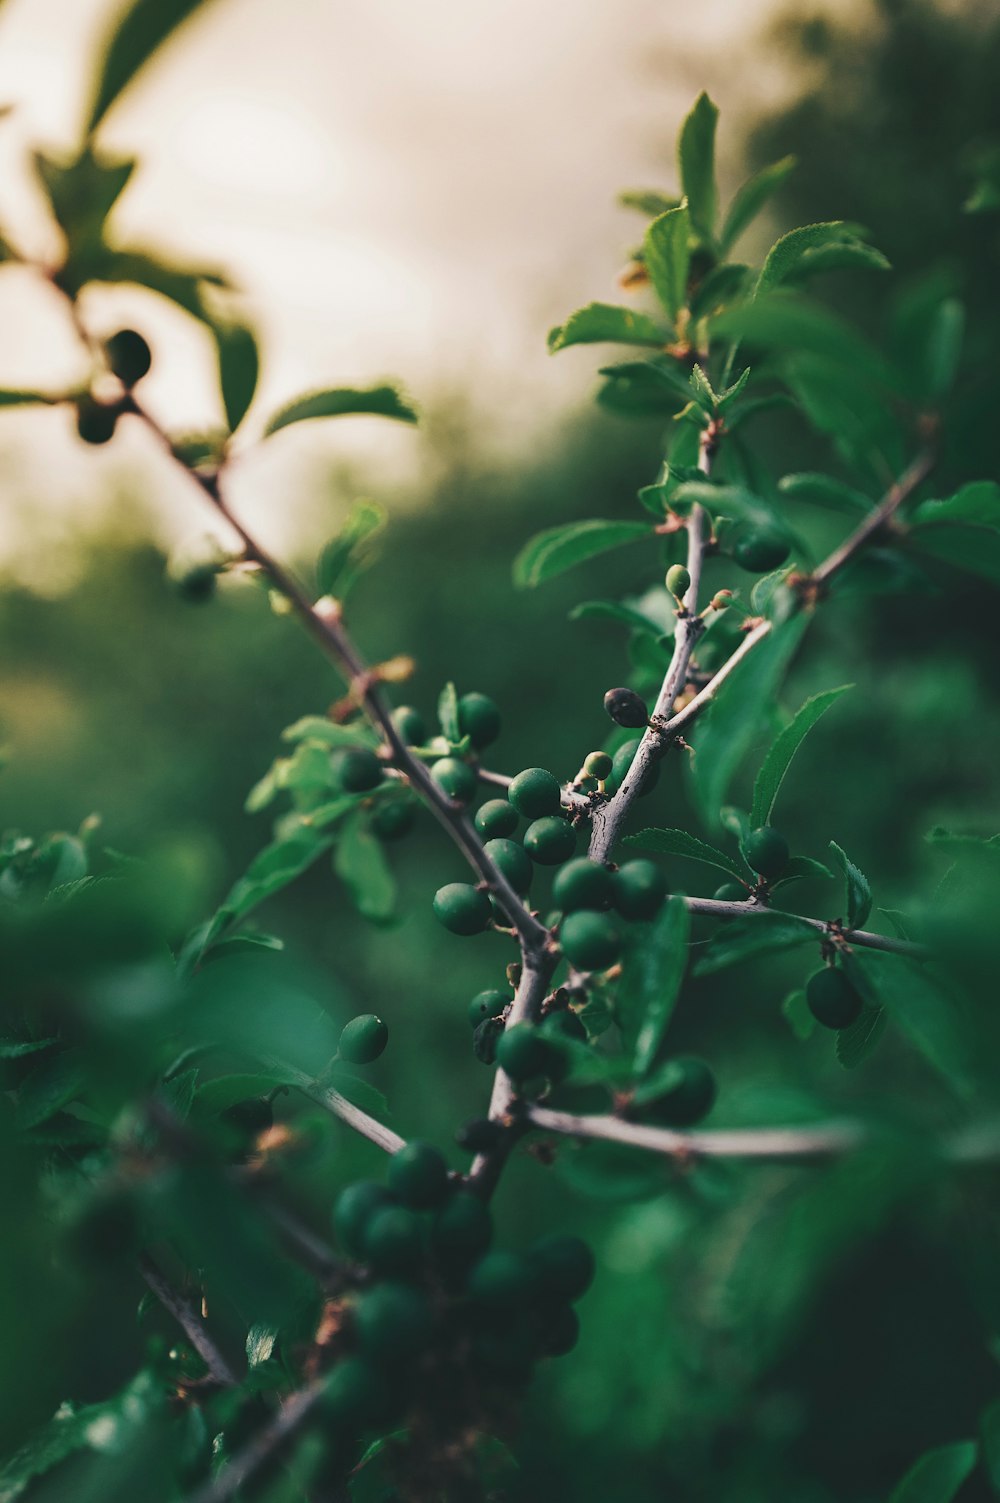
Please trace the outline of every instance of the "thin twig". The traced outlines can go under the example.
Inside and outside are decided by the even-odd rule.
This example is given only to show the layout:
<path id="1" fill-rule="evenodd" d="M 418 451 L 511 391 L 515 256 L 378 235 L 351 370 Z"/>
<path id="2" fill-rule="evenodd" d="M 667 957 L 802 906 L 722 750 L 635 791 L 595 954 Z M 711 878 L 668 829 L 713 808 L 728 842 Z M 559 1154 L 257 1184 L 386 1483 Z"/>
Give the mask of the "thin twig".
<path id="1" fill-rule="evenodd" d="M 857 1147 L 866 1136 L 858 1124 L 837 1123 L 816 1127 L 794 1128 L 719 1130 L 682 1132 L 634 1123 L 609 1115 L 585 1116 L 530 1105 L 524 1114 L 534 1126 L 542 1130 L 572 1137 L 610 1141 L 682 1159 L 706 1157 L 757 1158 L 811 1158 L 829 1156 Z"/>
<path id="2" fill-rule="evenodd" d="M 300 1078 L 296 1078 L 295 1084 L 304 1094 L 342 1121 L 356 1132 L 391 1155 L 406 1146 L 406 1140 L 390 1128 L 350 1101 L 341 1092 L 310 1079 L 303 1071 Z"/>
<path id="3" fill-rule="evenodd" d="M 889 489 L 875 510 L 865 517 L 854 531 L 809 577 L 809 583 L 815 586 L 823 586 L 852 559 L 857 552 L 889 521 L 897 510 L 912 494 L 928 475 L 933 466 L 935 457 L 933 449 L 928 446 L 920 451 L 900 477 Z"/>
<path id="4" fill-rule="evenodd" d="M 797 922 L 811 927 L 821 934 L 858 946 L 918 958 L 926 958 L 929 952 L 924 945 L 868 931 L 846 928 L 828 921 L 790 913 Z M 689 911 L 721 919 L 745 917 L 775 912 L 764 904 L 752 901 L 728 901 L 685 896 L 684 901 Z"/>
<path id="5" fill-rule="evenodd" d="M 162 1305 L 177 1322 L 204 1363 L 211 1377 L 222 1386 L 236 1386 L 239 1380 L 210 1335 L 199 1313 L 173 1286 L 148 1254 L 141 1253 L 138 1260 L 140 1273 L 149 1288 Z"/>
<path id="6" fill-rule="evenodd" d="M 236 1495 L 241 1487 L 291 1438 L 305 1426 L 322 1398 L 326 1383 L 325 1377 L 291 1394 L 276 1414 L 231 1461 L 225 1465 L 209 1480 L 188 1497 L 187 1503 L 225 1503 Z"/>

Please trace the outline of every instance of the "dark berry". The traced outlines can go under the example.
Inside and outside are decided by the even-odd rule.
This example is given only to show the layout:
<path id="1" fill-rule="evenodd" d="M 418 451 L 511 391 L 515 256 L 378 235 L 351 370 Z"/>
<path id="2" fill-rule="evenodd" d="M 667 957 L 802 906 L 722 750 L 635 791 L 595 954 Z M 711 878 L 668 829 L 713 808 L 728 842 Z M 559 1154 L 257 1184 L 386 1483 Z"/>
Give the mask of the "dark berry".
<path id="1" fill-rule="evenodd" d="M 748 891 L 740 882 L 734 882 L 723 883 L 713 894 L 714 900 L 729 902 L 745 902 L 749 895 Z"/>
<path id="2" fill-rule="evenodd" d="M 433 902 L 433 910 L 437 918 L 450 932 L 462 936 L 469 936 L 483 931 L 491 924 L 492 912 L 487 895 L 469 884 L 450 883 L 437 890 Z"/>
<path id="3" fill-rule="evenodd" d="M 395 798 L 379 803 L 372 813 L 371 824 L 374 832 L 381 840 L 395 840 L 403 837 L 412 830 L 416 821 L 417 805 L 410 799 Z"/>
<path id="4" fill-rule="evenodd" d="M 552 1044 L 532 1024 L 522 1023 L 505 1029 L 497 1045 L 496 1060 L 513 1081 L 519 1084 L 535 1077 L 545 1075 L 555 1060 L 556 1052 Z"/>
<path id="5" fill-rule="evenodd" d="M 484 839 L 511 836 L 519 825 L 519 816 L 517 811 L 507 799 L 498 798 L 489 800 L 482 805 L 474 817 L 475 828 Z"/>
<path id="6" fill-rule="evenodd" d="M 361 793 L 371 791 L 382 781 L 382 765 L 374 752 L 369 748 L 352 748 L 343 752 L 337 760 L 336 769 L 340 784 L 344 791 L 351 793 Z"/>
<path id="7" fill-rule="evenodd" d="M 450 798 L 463 805 L 469 804 L 475 797 L 478 786 L 478 778 L 473 766 L 454 757 L 443 757 L 433 763 L 430 769 L 431 776 L 438 785 Z"/>
<path id="8" fill-rule="evenodd" d="M 411 706 L 400 706 L 393 710 L 391 714 L 392 723 L 402 740 L 409 745 L 422 745 L 426 742 L 427 734 L 425 722 L 419 711 Z"/>
<path id="9" fill-rule="evenodd" d="M 211 563 L 198 563 L 192 565 L 176 576 L 174 584 L 178 594 L 186 602 L 199 604 L 208 601 L 215 595 L 218 582 L 218 567 Z"/>
<path id="10" fill-rule="evenodd" d="M 789 554 L 789 544 L 781 533 L 769 526 L 749 527 L 737 537 L 732 550 L 733 558 L 747 571 L 757 573 L 768 572 L 782 566 Z"/>
<path id="11" fill-rule="evenodd" d="M 98 402 L 87 393 L 77 398 L 76 411 L 76 424 L 79 437 L 85 442 L 92 445 L 102 445 L 110 441 L 114 434 L 119 414 L 118 406 Z"/>
<path id="12" fill-rule="evenodd" d="M 660 868 L 652 861 L 640 858 L 625 863 L 611 876 L 615 906 L 625 918 L 638 921 L 649 920 L 659 911 L 667 891 L 666 879 Z"/>
<path id="13" fill-rule="evenodd" d="M 529 890 L 533 876 L 533 868 L 531 860 L 525 849 L 510 838 L 494 838 L 487 841 L 484 848 L 486 853 L 507 879 L 516 892 L 523 895 Z"/>
<path id="14" fill-rule="evenodd" d="M 621 936 L 614 922 L 606 915 L 587 910 L 568 914 L 560 926 L 559 941 L 566 958 L 575 966 L 587 971 L 606 969 L 616 961 L 621 951 Z"/>
<path id="15" fill-rule="evenodd" d="M 637 1093 L 636 1106 L 642 1116 L 662 1125 L 679 1128 L 689 1126 L 701 1120 L 710 1110 L 715 1101 L 717 1089 L 713 1073 L 705 1061 L 693 1056 L 680 1056 L 671 1062 L 674 1067 L 672 1084 L 660 1093 L 640 1103 L 640 1097 Z"/>
<path id="16" fill-rule="evenodd" d="M 360 1181 L 345 1188 L 337 1198 L 333 1212 L 333 1223 L 338 1238 L 345 1248 L 355 1256 L 363 1256 L 364 1232 L 369 1219 L 379 1210 L 391 1203 L 391 1198 L 384 1187 L 372 1181 Z"/>
<path id="17" fill-rule="evenodd" d="M 616 687 L 606 692 L 603 702 L 605 711 L 615 723 L 625 728 L 635 729 L 644 727 L 648 724 L 649 712 L 646 703 L 636 691 L 626 687 Z"/>
<path id="18" fill-rule="evenodd" d="M 503 1032 L 503 1021 L 498 1017 L 486 1019 L 475 1028 L 473 1039 L 473 1051 L 477 1059 L 483 1064 L 491 1066 L 496 1062 L 498 1041 Z"/>
<path id="19" fill-rule="evenodd" d="M 422 1231 L 420 1221 L 414 1211 L 401 1206 L 389 1205 L 375 1211 L 365 1224 L 363 1236 L 363 1255 L 378 1274 L 393 1276 L 415 1276 L 419 1273 L 422 1261 Z"/>
<path id="20" fill-rule="evenodd" d="M 495 989 L 488 989 L 476 994 L 471 1000 L 468 1006 L 468 1016 L 471 1027 L 476 1028 L 485 1020 L 499 1017 L 511 1001 L 510 993 Z"/>
<path id="21" fill-rule="evenodd" d="M 501 1124 L 486 1118 L 474 1118 L 466 1122 L 456 1131 L 455 1138 L 457 1144 L 467 1151 L 474 1154 L 491 1152 L 499 1145 L 505 1130 Z"/>
<path id="22" fill-rule="evenodd" d="M 114 333 L 106 342 L 105 349 L 110 368 L 128 389 L 133 387 L 149 372 L 152 362 L 151 349 L 145 338 L 135 330 L 127 328 Z"/>
<path id="23" fill-rule="evenodd" d="M 354 1311 L 355 1327 L 361 1351 L 379 1365 L 385 1364 L 391 1369 L 394 1363 L 413 1359 L 428 1345 L 433 1332 L 433 1313 L 426 1297 L 407 1284 L 384 1282 L 362 1295 Z"/>
<path id="24" fill-rule="evenodd" d="M 375 1368 L 364 1358 L 355 1356 L 341 1359 L 331 1371 L 327 1379 L 323 1400 L 324 1406 L 335 1420 L 350 1428 L 363 1429 L 376 1422 L 382 1412 L 384 1380 Z"/>
<path id="25" fill-rule="evenodd" d="M 844 1028 L 855 1022 L 862 1010 L 863 1001 L 843 971 L 835 967 L 826 967 L 809 978 L 806 987 L 806 996 L 809 1009 L 818 1022 L 827 1028 L 838 1029 Z"/>
<path id="26" fill-rule="evenodd" d="M 576 835 L 572 826 L 563 817 L 552 815 L 534 820 L 525 831 L 523 847 L 533 861 L 545 865 L 558 865 L 572 857 L 576 848 Z"/>
<path id="27" fill-rule="evenodd" d="M 558 908 L 566 913 L 582 909 L 600 910 L 610 906 L 613 892 L 612 875 L 604 866 L 584 856 L 566 862 L 555 875 L 552 891 L 553 900 Z"/>
<path id="28" fill-rule="evenodd" d="M 537 1288 L 534 1269 L 528 1258 L 521 1254 L 503 1250 L 496 1250 L 485 1254 L 470 1271 L 466 1287 L 471 1297 L 484 1304 L 507 1309 L 530 1301 Z"/>
<path id="29" fill-rule="evenodd" d="M 744 843 L 743 853 L 750 867 L 764 877 L 771 879 L 776 878 L 784 870 L 789 858 L 789 846 L 784 837 L 770 826 L 763 826 L 750 832 Z"/>
<path id="30" fill-rule="evenodd" d="M 373 1062 L 384 1052 L 388 1041 L 388 1027 L 376 1014 L 363 1014 L 353 1018 L 344 1027 L 340 1035 L 338 1050 L 341 1059 L 349 1063 L 366 1064 Z"/>
<path id="31" fill-rule="evenodd" d="M 561 791 L 559 781 L 549 772 L 540 768 L 528 768 L 517 774 L 512 780 L 508 789 L 508 799 L 519 813 L 532 820 L 559 812 L 561 805 Z"/>
<path id="32" fill-rule="evenodd" d="M 529 1256 L 538 1281 L 544 1291 L 563 1300 L 574 1302 L 584 1294 L 592 1283 L 595 1271 L 594 1255 L 588 1245 L 578 1237 L 566 1234 L 554 1234 L 541 1239 L 532 1246 Z"/>
<path id="33" fill-rule="evenodd" d="M 558 1304 L 546 1310 L 542 1319 L 539 1334 L 539 1345 L 544 1356 L 557 1357 L 568 1354 L 576 1345 L 579 1339 L 580 1327 L 579 1318 L 570 1305 Z"/>
<path id="34" fill-rule="evenodd" d="M 427 1143 L 412 1141 L 392 1155 L 389 1162 L 388 1181 L 390 1190 L 408 1204 L 418 1209 L 426 1209 L 440 1204 L 447 1194 L 449 1181 L 446 1161 L 438 1149 Z"/>
<path id="35" fill-rule="evenodd" d="M 491 699 L 483 694 L 474 692 L 461 696 L 458 702 L 458 720 L 460 732 L 468 736 L 475 748 L 482 749 L 494 742 L 500 734 L 501 720 L 499 709 Z"/>
<path id="36" fill-rule="evenodd" d="M 449 1197 L 432 1222 L 430 1237 L 432 1250 L 441 1263 L 449 1268 L 464 1267 L 481 1257 L 490 1245 L 493 1233 L 492 1219 L 488 1208 L 482 1199 L 466 1191 L 459 1191 Z"/>

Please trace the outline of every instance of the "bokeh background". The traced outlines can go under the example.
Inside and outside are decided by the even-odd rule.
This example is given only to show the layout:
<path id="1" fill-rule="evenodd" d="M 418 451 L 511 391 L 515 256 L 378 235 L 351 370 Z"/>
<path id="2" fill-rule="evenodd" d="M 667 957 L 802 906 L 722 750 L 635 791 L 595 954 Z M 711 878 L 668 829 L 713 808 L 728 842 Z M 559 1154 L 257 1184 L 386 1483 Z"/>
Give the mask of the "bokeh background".
<path id="1" fill-rule="evenodd" d="M 624 642 L 609 623 L 566 621 L 578 598 L 651 583 L 625 555 L 526 595 L 512 592 L 509 562 L 530 532 L 575 516 L 626 515 L 658 464 L 660 433 L 592 408 L 593 350 L 546 356 L 545 330 L 591 297 L 614 300 L 614 279 L 642 225 L 614 201 L 622 187 L 675 186 L 671 144 L 694 95 L 706 87 L 720 105 L 723 195 L 749 170 L 793 150 L 800 160 L 753 252 L 789 225 L 840 216 L 864 223 L 905 291 L 931 275 L 970 303 L 970 370 L 943 473 L 997 474 L 998 328 L 996 219 L 963 217 L 975 148 L 1000 134 L 1000 23 L 983 4 L 883 0 L 785 8 L 768 0 L 535 5 L 527 0 L 378 0 L 372 4 L 214 0 L 170 44 L 109 118 L 103 141 L 142 160 L 114 221 L 124 235 L 230 268 L 262 335 L 264 372 L 233 495 L 270 544 L 306 564 L 359 496 L 377 496 L 391 516 L 379 565 L 358 587 L 351 622 L 369 657 L 411 652 L 420 667 L 405 696 L 430 711 L 445 679 L 490 693 L 506 712 L 498 765 L 543 764 L 569 776 L 603 735 L 601 692 L 622 678 Z M 970 1433 L 999 1376 L 981 1321 L 996 1305 L 963 1233 L 995 1215 L 995 1181 L 972 1173 L 946 1202 L 902 1205 L 851 1170 L 764 1169 L 690 1177 L 631 1159 L 596 1193 L 581 1157 L 568 1149 L 551 1169 L 519 1156 L 499 1197 L 513 1241 L 559 1218 L 594 1238 L 602 1265 L 577 1351 L 537 1382 L 522 1432 L 526 1497 L 832 1502 L 880 1499 L 923 1448 Z M 0 414 L 1 825 L 41 834 L 98 813 L 107 845 L 137 854 L 171 842 L 188 850 L 207 912 L 270 834 L 266 815 L 245 815 L 244 796 L 275 755 L 282 727 L 339 692 L 324 663 L 254 588 L 228 581 L 211 606 L 191 608 L 171 591 L 163 560 L 212 524 L 139 432 L 84 452 L 63 410 Z M 797 849 L 819 856 L 834 835 L 871 877 L 880 904 L 895 908 L 936 880 L 922 837 L 934 823 L 989 832 L 997 825 L 998 670 L 994 595 L 963 578 L 953 611 L 888 596 L 818 626 L 788 688 L 788 703 L 835 683 L 859 685 L 804 751 L 782 813 Z M 482 1110 L 490 1077 L 470 1054 L 464 1001 L 504 964 L 500 941 L 459 946 L 428 921 L 432 887 L 461 874 L 429 822 L 397 853 L 402 915 L 390 931 L 362 927 L 325 869 L 270 904 L 265 919 L 325 987 L 335 1014 L 374 1009 L 388 1020 L 394 1043 L 373 1073 L 401 1130 L 447 1143 L 456 1123 Z M 796 1043 L 778 1009 L 801 966 L 793 960 L 691 987 L 676 1021 L 677 1044 L 710 1057 L 721 1082 L 716 1122 L 777 1120 L 819 1097 L 838 1110 L 905 1082 L 937 1109 L 937 1084 L 894 1039 L 855 1076 L 839 1071 L 824 1040 Z M 101 0 L 3 0 L 0 7 L 0 119 L 0 219 L 27 250 L 44 257 L 50 232 L 25 162 L 26 146 L 72 143 L 93 56 L 114 9 Z M 172 430 L 204 427 L 219 410 L 206 333 L 149 294 L 88 293 L 87 314 L 99 330 L 132 320 L 154 343 L 148 403 Z M 135 1290 L 118 1289 L 100 1319 L 81 1307 L 67 1349 L 35 1379 L 24 1420 L 45 1418 L 66 1395 L 95 1399 L 136 1365 Z M 77 368 L 61 312 L 25 271 L 0 276 L 0 386 L 57 385 Z M 398 375 L 426 416 L 418 433 L 365 419 L 294 429 L 254 454 L 253 435 L 270 410 L 310 386 L 368 381 Z M 774 474 L 826 461 L 802 427 L 774 420 L 762 442 Z M 886 290 L 830 277 L 825 294 L 879 335 Z M 693 822 L 681 787 L 657 792 L 657 823 Z M 343 1178 L 372 1160 L 344 1135 Z M 832 540 L 837 524 L 818 513 L 803 525 Z"/>

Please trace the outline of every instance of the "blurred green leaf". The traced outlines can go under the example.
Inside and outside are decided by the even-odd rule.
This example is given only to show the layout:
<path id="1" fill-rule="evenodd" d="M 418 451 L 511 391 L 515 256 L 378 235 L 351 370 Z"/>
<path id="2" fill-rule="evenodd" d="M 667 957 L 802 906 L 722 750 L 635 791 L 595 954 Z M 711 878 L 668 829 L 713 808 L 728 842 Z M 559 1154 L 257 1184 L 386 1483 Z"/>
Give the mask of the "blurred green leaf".
<path id="1" fill-rule="evenodd" d="M 217 348 L 220 382 L 226 418 L 231 433 L 237 429 L 250 406 L 257 386 L 259 371 L 259 355 L 255 335 L 249 327 L 237 321 L 212 317 L 211 324 Z"/>
<path id="2" fill-rule="evenodd" d="M 763 910 L 743 918 L 735 918 L 714 934 L 694 968 L 695 977 L 710 975 L 751 958 L 808 943 L 818 944 L 820 936 L 814 927 L 795 915 Z"/>
<path id="3" fill-rule="evenodd" d="M 951 1503 L 976 1465 L 978 1457 L 978 1444 L 974 1441 L 964 1441 L 942 1446 L 926 1452 L 907 1473 L 891 1494 L 890 1503 Z"/>
<path id="4" fill-rule="evenodd" d="M 601 368 L 599 374 L 606 379 L 598 394 L 598 403 L 624 415 L 645 416 L 670 414 L 694 401 L 688 373 L 670 357 L 643 361 L 627 361 Z"/>
<path id="5" fill-rule="evenodd" d="M 689 242 L 691 222 L 687 207 L 683 205 L 677 209 L 669 210 L 652 221 L 647 230 L 644 240 L 645 263 L 658 298 L 673 324 L 685 304 L 690 256 Z"/>
<path id="6" fill-rule="evenodd" d="M 792 230 L 780 238 L 768 253 L 759 276 L 756 291 L 758 295 L 815 272 L 859 266 L 886 270 L 889 264 L 886 258 L 873 247 L 867 245 L 859 238 L 857 227 L 842 221 L 832 221 L 802 227 Z"/>
<path id="7" fill-rule="evenodd" d="M 746 873 L 744 868 L 731 856 L 681 829 L 648 828 L 624 837 L 623 844 L 670 855 L 675 855 L 702 862 L 720 869 L 740 880 L 744 880 Z"/>
<path id="8" fill-rule="evenodd" d="M 335 871 L 347 887 L 360 913 L 373 922 L 383 923 L 393 915 L 396 901 L 396 884 L 381 843 L 372 832 L 364 816 L 360 813 L 347 818 L 337 844 L 334 861 Z"/>
<path id="9" fill-rule="evenodd" d="M 862 954 L 856 951 L 844 958 L 851 978 L 871 1006 L 881 1005 L 931 1064 L 945 1077 L 960 1096 L 967 1099 L 974 1094 L 975 1073 L 970 1031 L 962 1002 L 928 967 L 906 957 L 866 951 Z"/>
<path id="10" fill-rule="evenodd" d="M 679 206 L 679 199 L 675 196 L 667 195 L 657 190 L 625 190 L 618 195 L 618 203 L 624 207 L 633 209 L 649 217 L 655 217 Z"/>
<path id="11" fill-rule="evenodd" d="M 796 165 L 796 157 L 788 156 L 757 172 L 738 189 L 732 201 L 724 223 L 719 243 L 723 254 L 727 253 L 743 232 L 762 210 L 771 196 L 777 191 Z"/>
<path id="12" fill-rule="evenodd" d="M 870 915 L 872 904 L 872 892 L 867 877 L 847 856 L 841 847 L 831 839 L 829 847 L 845 879 L 846 889 L 845 895 L 847 926 L 851 928 L 861 928 Z"/>
<path id="13" fill-rule="evenodd" d="M 812 878 L 832 879 L 833 873 L 824 864 L 808 857 L 797 855 L 789 858 L 780 878 L 770 884 L 773 892 L 789 883 Z"/>
<path id="14" fill-rule="evenodd" d="M 715 135 L 719 111 L 704 91 L 699 97 L 683 123 L 678 141 L 678 164 L 683 193 L 687 201 L 692 226 L 706 243 L 711 243 L 714 232 L 718 201 L 715 173 Z"/>
<path id="15" fill-rule="evenodd" d="M 347 597 L 361 573 L 374 561 L 375 541 L 385 526 L 386 514 L 383 508 L 373 502 L 359 501 L 353 507 L 338 535 L 325 546 L 320 556 L 317 573 L 318 587 L 321 595 L 330 595 L 342 600 Z"/>
<path id="16" fill-rule="evenodd" d="M 908 531 L 910 544 L 921 552 L 957 565 L 985 578 L 994 584 L 1000 584 L 1000 487 L 994 481 L 985 480 L 971 483 L 946 500 L 922 502 L 911 515 Z"/>
<path id="17" fill-rule="evenodd" d="M 519 588 L 532 588 L 583 562 L 630 542 L 651 538 L 652 530 L 648 523 L 593 519 L 554 527 L 535 535 L 516 557 L 513 568 L 514 583 Z"/>
<path id="18" fill-rule="evenodd" d="M 835 701 L 853 685 L 844 685 L 815 695 L 804 702 L 791 721 L 779 734 L 768 750 L 755 781 L 750 816 L 751 827 L 757 828 L 769 823 L 776 799 L 791 762 L 806 736 Z"/>
<path id="19" fill-rule="evenodd" d="M 395 386 L 383 385 L 367 389 L 339 388 L 315 392 L 294 400 L 276 413 L 266 425 L 263 436 L 267 437 L 295 423 L 314 419 L 346 415 L 376 415 L 411 423 L 417 422 L 417 413 L 401 396 Z"/>
<path id="20" fill-rule="evenodd" d="M 787 995 L 782 1004 L 782 1013 L 798 1041 L 804 1042 L 814 1034 L 817 1024 L 808 1006 L 805 991 L 800 988 Z"/>
<path id="21" fill-rule="evenodd" d="M 616 1015 L 627 1048 L 631 1048 L 634 1072 L 639 1076 L 645 1075 L 655 1063 L 676 1004 L 687 965 L 690 918 L 683 898 L 669 897 L 658 916 L 627 955 L 619 988 L 619 1000 Z"/>
<path id="22" fill-rule="evenodd" d="M 95 94 L 86 123 L 87 135 L 92 134 L 112 104 L 175 29 L 199 8 L 206 0 L 133 0 L 116 19 L 107 43 L 96 83 Z"/>
<path id="23" fill-rule="evenodd" d="M 16 1122 L 19 1129 L 32 1128 L 43 1122 L 80 1095 L 84 1088 L 87 1077 L 84 1059 L 77 1051 L 67 1049 L 33 1067 L 18 1091 L 16 1111 Z"/>
<path id="24" fill-rule="evenodd" d="M 888 1020 L 885 1008 L 865 1001 L 860 1014 L 852 1024 L 837 1031 L 835 1049 L 837 1061 L 846 1069 L 854 1069 L 872 1053 L 884 1031 Z"/>
<path id="25" fill-rule="evenodd" d="M 785 475 L 778 481 L 778 491 L 794 501 L 803 500 L 820 504 L 839 510 L 863 514 L 873 510 L 874 502 L 862 492 L 833 477 L 819 473 L 797 473 Z"/>
<path id="26" fill-rule="evenodd" d="M 734 263 L 726 263 L 716 266 L 699 282 L 690 299 L 690 313 L 693 321 L 720 314 L 724 308 L 738 301 L 746 291 L 751 273 L 747 266 Z"/>
<path id="27" fill-rule="evenodd" d="M 669 331 L 662 329 L 648 316 L 627 308 L 593 302 L 571 314 L 564 323 L 550 330 L 546 340 L 550 354 L 573 345 L 601 342 L 615 342 L 641 345 L 662 346 L 669 338 Z"/>
<path id="28" fill-rule="evenodd" d="M 981 1415 L 980 1424 L 982 1447 L 982 1462 L 994 1492 L 1000 1492 L 1000 1399 L 988 1406 Z"/>

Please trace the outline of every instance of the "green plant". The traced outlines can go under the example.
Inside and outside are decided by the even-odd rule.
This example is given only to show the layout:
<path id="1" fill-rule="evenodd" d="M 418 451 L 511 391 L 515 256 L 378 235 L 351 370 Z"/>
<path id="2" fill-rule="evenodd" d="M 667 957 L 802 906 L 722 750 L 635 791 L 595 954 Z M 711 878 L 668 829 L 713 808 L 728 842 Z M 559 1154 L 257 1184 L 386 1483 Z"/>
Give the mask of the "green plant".
<path id="1" fill-rule="evenodd" d="M 847 268 L 884 273 L 886 261 L 850 224 L 814 224 L 781 237 L 756 273 L 727 257 L 780 178 L 780 164 L 747 183 L 720 221 L 714 171 L 715 109 L 703 95 L 684 124 L 678 153 L 682 198 L 643 195 L 649 221 L 631 280 L 652 288 L 653 312 L 590 303 L 549 335 L 550 349 L 607 341 L 653 352 L 602 369 L 601 401 L 614 411 L 659 415 L 669 435 L 661 471 L 638 497 L 646 519 L 575 521 L 532 538 L 515 563 L 515 582 L 530 589 L 619 545 L 642 545 L 659 578 L 642 611 L 631 602 L 604 602 L 629 628 L 635 682 L 603 693 L 614 729 L 573 778 L 532 766 L 508 778 L 481 759 L 501 734 L 500 709 L 481 691 L 441 690 L 434 733 L 414 706 L 390 707 L 385 689 L 410 677 L 407 658 L 368 666 L 349 633 L 347 599 L 381 517 L 362 506 L 324 552 L 306 589 L 239 520 L 228 497 L 231 440 L 254 401 L 259 356 L 224 277 L 116 245 L 105 222 L 133 167 L 100 156 L 93 136 L 112 101 L 190 5 L 161 10 L 139 0 L 111 39 L 81 152 L 70 162 L 36 161 L 67 249 L 57 267 L 28 266 L 58 291 L 91 360 L 95 390 L 3 394 L 6 402 L 72 406 L 84 441 L 105 444 L 123 423 L 145 426 L 237 541 L 177 577 L 184 594 L 207 599 L 220 575 L 260 580 L 343 676 L 346 694 L 327 714 L 309 713 L 284 732 L 290 747 L 249 795 L 254 811 L 289 799 L 268 843 L 210 918 L 190 928 L 183 870 L 99 853 L 92 832 L 3 841 L 0 919 L 12 988 L 2 1047 L 13 1119 L 78 1250 L 134 1265 L 186 1338 L 179 1355 L 153 1355 L 132 1386 L 78 1426 L 63 1415 L 1 1475 L 11 1499 L 52 1469 L 83 1465 L 105 1496 L 189 1497 L 211 1503 L 271 1486 L 275 1461 L 290 1461 L 289 1498 L 326 1486 L 358 1496 L 463 1496 L 492 1477 L 491 1434 L 506 1432 L 538 1360 L 571 1351 L 595 1262 L 584 1242 L 559 1232 L 522 1251 L 494 1247 L 490 1200 L 517 1145 L 531 1134 L 658 1155 L 681 1171 L 718 1161 L 810 1162 L 892 1147 L 880 1111 L 856 1105 L 859 1119 L 687 1129 L 713 1111 L 718 1085 L 708 1062 L 673 1052 L 668 1030 L 685 981 L 795 950 L 827 962 L 785 1006 L 798 1035 L 815 1019 L 836 1030 L 836 1059 L 857 1067 L 891 1020 L 945 1079 L 970 1128 L 981 1127 L 990 1087 L 974 1001 L 993 965 L 997 842 L 933 832 L 932 843 L 953 862 L 937 891 L 870 931 L 872 892 L 861 869 L 831 840 L 844 891 L 818 918 L 786 907 L 788 885 L 834 878 L 824 862 L 791 852 L 770 817 L 802 740 L 845 690 L 831 687 L 779 720 L 745 811 L 725 802 L 814 617 L 843 609 L 856 589 L 962 590 L 950 564 L 998 578 L 1000 489 L 968 475 L 948 499 L 926 498 L 960 352 L 933 312 L 926 325 L 925 386 L 801 287 L 812 275 Z M 474 876 L 439 887 L 432 910 L 454 935 L 499 934 L 510 947 L 506 980 L 469 1004 L 478 1058 L 497 1065 L 488 1114 L 460 1134 L 473 1162 L 458 1172 L 436 1146 L 399 1137 L 371 1083 L 343 1067 L 374 1063 L 389 1036 L 377 1015 L 354 1016 L 340 1032 L 281 962 L 279 939 L 254 927 L 259 906 L 327 857 L 361 916 L 379 925 L 392 915 L 396 887 L 382 842 L 406 836 L 419 803 L 429 808 Z M 91 334 L 77 298 L 91 281 L 150 286 L 203 323 L 216 343 L 227 431 L 190 445 L 164 432 L 136 393 L 152 358 L 142 333 Z M 280 1155 L 311 1148 L 293 1113 L 276 1126 L 273 1106 L 287 1095 L 310 1101 L 389 1154 L 386 1182 L 327 1183 L 335 1245 L 295 1210 L 298 1168 Z M 788 403 L 830 441 L 848 474 L 771 476 L 745 435 L 761 413 Z M 300 422 L 360 412 L 410 423 L 416 414 L 393 386 L 312 392 L 270 418 L 263 439 Z M 680 767 L 715 845 L 684 828 L 625 829 L 636 799 Z M 824 559 L 798 537 L 797 504 L 817 491 L 855 525 Z M 969 1475 L 979 1453 L 969 1446 L 923 1457 L 943 1503 Z M 711 899 L 669 885 L 661 860 L 712 865 L 730 879 Z M 970 1153 L 962 1136 L 933 1122 L 924 1132 L 935 1173 L 959 1174 Z M 527 903 L 535 865 L 554 867 L 550 911 Z M 742 602 L 730 560 L 763 576 Z M 214 1335 L 214 1301 L 227 1310 L 226 1343 Z M 715 928 L 692 950 L 691 921 Z M 703 607 L 709 569 L 722 582 Z M 234 1327 L 248 1360 L 231 1360 Z"/>

